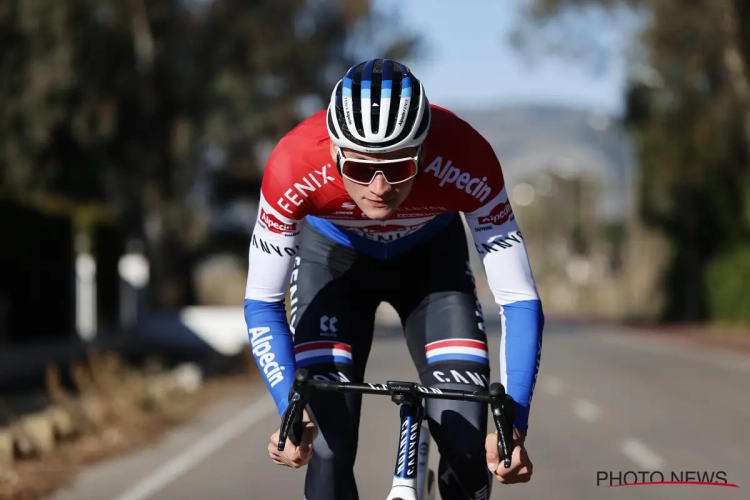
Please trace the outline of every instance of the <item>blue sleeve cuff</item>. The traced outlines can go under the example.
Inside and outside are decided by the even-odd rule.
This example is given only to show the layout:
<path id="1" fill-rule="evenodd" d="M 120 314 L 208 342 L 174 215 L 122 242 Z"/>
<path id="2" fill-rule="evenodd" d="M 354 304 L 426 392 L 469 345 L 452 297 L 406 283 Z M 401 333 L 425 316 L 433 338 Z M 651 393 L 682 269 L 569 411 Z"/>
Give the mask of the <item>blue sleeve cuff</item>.
<path id="1" fill-rule="evenodd" d="M 505 359 L 501 359 L 501 365 L 506 372 L 507 379 L 507 393 L 513 398 L 516 403 L 515 427 L 524 433 L 528 432 L 528 422 L 530 414 L 530 406 L 537 377 L 541 358 L 544 317 L 540 300 L 535 300 L 516 302 L 502 306 L 502 314 L 505 319 Z"/>
<path id="2" fill-rule="evenodd" d="M 264 379 L 265 383 L 275 402 L 279 415 L 283 414 L 288 405 L 288 395 L 291 388 L 296 367 L 293 341 L 286 315 L 285 305 L 283 301 L 275 302 L 267 302 L 245 299 L 244 304 L 244 310 L 250 344 L 252 352 L 259 370 Z"/>

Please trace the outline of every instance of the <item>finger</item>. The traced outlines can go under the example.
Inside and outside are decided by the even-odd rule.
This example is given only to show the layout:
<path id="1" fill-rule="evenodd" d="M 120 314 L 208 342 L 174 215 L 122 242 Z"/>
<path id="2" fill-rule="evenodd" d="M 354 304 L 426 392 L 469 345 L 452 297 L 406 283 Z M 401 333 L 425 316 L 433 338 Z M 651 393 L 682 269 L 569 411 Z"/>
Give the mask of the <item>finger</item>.
<path id="1" fill-rule="evenodd" d="M 524 479 L 520 477 L 515 477 L 511 479 L 506 479 L 503 481 L 499 481 L 504 485 L 510 485 L 517 484 L 526 483 L 529 481 Z"/>
<path id="2" fill-rule="evenodd" d="M 312 449 L 312 444 L 313 443 L 304 441 L 300 443 L 299 447 L 297 447 L 298 452 L 302 455 L 308 455 Z"/>
<path id="3" fill-rule="evenodd" d="M 527 467 L 520 464 L 516 467 L 513 467 L 507 475 L 501 476 L 503 484 L 510 484 L 525 483 L 530 481 L 533 471 Z"/>
<path id="4" fill-rule="evenodd" d="M 298 450 L 297 456 L 299 461 L 307 461 L 311 458 L 313 450 L 312 446 L 310 445 L 303 447 L 301 446 Z"/>
<path id="5" fill-rule="evenodd" d="M 311 445 L 299 448 L 297 455 L 300 461 L 306 463 L 310 461 L 314 453 L 314 447 Z"/>
<path id="6" fill-rule="evenodd" d="M 511 459 L 511 467 L 508 469 L 498 466 L 498 472 L 503 471 L 503 475 L 508 476 L 512 474 L 519 474 L 527 472 L 526 467 L 530 466 L 531 464 L 525 449 L 518 446 L 516 446 L 513 451 Z"/>
<path id="7" fill-rule="evenodd" d="M 502 484 L 513 484 L 514 479 L 513 477 L 509 475 L 507 476 L 495 475 L 496 480 Z"/>
<path id="8" fill-rule="evenodd" d="M 512 461 L 510 468 L 505 468 L 505 465 L 502 463 L 491 463 L 488 459 L 488 468 L 495 476 L 500 477 L 506 477 L 506 478 L 518 473 L 518 472 L 523 465 Z M 497 459 L 494 461 L 499 462 Z"/>
<path id="9" fill-rule="evenodd" d="M 268 447 L 269 455 L 274 458 L 281 460 L 283 459 L 283 453 L 278 451 L 275 446 L 269 443 Z"/>
<path id="10" fill-rule="evenodd" d="M 503 465 L 497 464 L 494 471 L 488 464 L 488 467 L 498 481 L 504 484 L 512 484 L 518 482 L 518 477 L 523 474 L 530 474 L 530 473 L 525 464 L 520 461 L 518 457 L 514 457 L 511 464 L 511 467 L 506 469 Z"/>
<path id="11" fill-rule="evenodd" d="M 498 441 L 496 433 L 490 433 L 486 435 L 485 444 L 485 449 L 488 453 L 494 451 L 496 454 L 497 448 Z"/>
<path id="12" fill-rule="evenodd" d="M 520 468 L 518 472 L 519 475 L 531 475 L 532 471 L 531 469 L 525 466 L 524 466 Z"/>
<path id="13" fill-rule="evenodd" d="M 527 453 L 525 453 L 523 458 L 523 462 L 530 471 L 533 471 L 534 466 L 529 457 Z"/>
<path id="14" fill-rule="evenodd" d="M 514 484 L 528 482 L 530 476 L 523 476 L 516 474 L 512 474 L 505 476 L 495 476 L 501 484 Z"/>
<path id="15" fill-rule="evenodd" d="M 271 442 L 274 446 L 278 446 L 279 440 L 279 438 L 278 433 L 276 433 L 272 435 L 270 440 Z"/>
<path id="16" fill-rule="evenodd" d="M 269 445 L 269 454 L 273 462 L 278 465 L 288 465 L 286 458 L 277 451 L 270 446 L 272 445 Z"/>
<path id="17" fill-rule="evenodd" d="M 507 481 L 506 482 L 505 484 L 513 484 L 528 483 L 530 480 L 530 475 L 518 475 Z"/>
<path id="18" fill-rule="evenodd" d="M 493 474 L 500 482 L 507 483 L 512 482 L 518 474 L 517 470 L 513 468 L 509 469 L 505 469 L 503 466 L 499 466 Z"/>
<path id="19" fill-rule="evenodd" d="M 290 444 L 283 452 L 277 451 L 279 450 L 270 443 L 268 449 L 270 455 L 276 459 L 283 462 L 285 464 L 290 466 L 297 455 L 296 450 L 292 449 L 295 448 Z"/>
<path id="20" fill-rule="evenodd" d="M 285 448 L 284 451 L 279 451 L 279 449 L 272 443 L 268 443 L 268 453 L 276 457 L 285 457 L 283 456 L 289 457 L 289 447 Z"/>
<path id="21" fill-rule="evenodd" d="M 300 457 L 305 460 L 309 460 L 312 454 L 313 450 L 313 444 L 317 436 L 317 429 L 314 425 L 310 424 L 305 428 L 303 434 L 302 439 L 298 450 Z"/>
<path id="22" fill-rule="evenodd" d="M 485 444 L 486 456 L 486 460 L 488 465 L 488 469 L 493 473 L 497 470 L 499 463 L 499 456 L 497 452 L 497 437 L 495 433 L 491 433 L 486 436 Z"/>
<path id="23" fill-rule="evenodd" d="M 317 437 L 318 433 L 318 428 L 311 424 L 307 424 L 305 428 L 303 433 L 301 442 L 299 447 L 311 448 L 314 441 Z"/>

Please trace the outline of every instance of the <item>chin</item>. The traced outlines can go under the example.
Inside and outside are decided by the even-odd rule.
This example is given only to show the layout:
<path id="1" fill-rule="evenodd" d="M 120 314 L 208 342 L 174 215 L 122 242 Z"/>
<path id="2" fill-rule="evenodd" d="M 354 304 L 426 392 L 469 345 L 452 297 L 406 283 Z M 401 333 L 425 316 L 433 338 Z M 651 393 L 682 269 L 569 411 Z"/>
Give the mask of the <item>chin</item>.
<path id="1" fill-rule="evenodd" d="M 362 210 L 368 218 L 374 220 L 385 220 L 389 217 L 395 212 L 396 208 L 394 207 L 380 208 L 368 207 L 367 210 Z"/>

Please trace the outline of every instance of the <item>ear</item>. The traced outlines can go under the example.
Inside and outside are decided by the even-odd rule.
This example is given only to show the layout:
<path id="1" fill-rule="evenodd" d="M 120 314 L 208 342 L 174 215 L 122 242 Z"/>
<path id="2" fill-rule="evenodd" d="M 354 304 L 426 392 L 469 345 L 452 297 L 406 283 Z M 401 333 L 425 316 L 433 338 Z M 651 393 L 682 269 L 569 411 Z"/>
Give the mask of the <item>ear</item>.
<path id="1" fill-rule="evenodd" d="M 330 147 L 329 148 L 331 156 L 331 157 L 335 162 L 337 159 L 337 154 L 338 148 L 335 143 L 331 140 L 329 140 Z"/>
<path id="2" fill-rule="evenodd" d="M 332 159 L 335 163 L 338 174 L 341 175 L 342 171 L 340 160 L 340 150 L 333 141 L 330 141 L 330 152 Z"/>

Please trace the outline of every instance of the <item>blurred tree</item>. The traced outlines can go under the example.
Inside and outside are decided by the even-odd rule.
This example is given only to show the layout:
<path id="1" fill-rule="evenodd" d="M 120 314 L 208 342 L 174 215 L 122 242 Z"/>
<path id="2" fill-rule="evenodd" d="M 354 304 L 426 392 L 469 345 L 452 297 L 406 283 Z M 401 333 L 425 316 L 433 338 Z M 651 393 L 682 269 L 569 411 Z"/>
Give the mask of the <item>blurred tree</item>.
<path id="1" fill-rule="evenodd" d="M 405 32 L 391 15 L 377 13 L 367 0 L 10 0 L 0 3 L 0 190 L 7 194 L 37 192 L 62 195 L 80 201 L 106 201 L 126 220 L 129 234 L 146 239 L 157 281 L 171 270 L 192 234 L 189 189 L 196 175 L 198 153 L 203 144 L 228 153 L 223 172 L 236 179 L 262 176 L 262 151 L 313 110 L 323 108 L 335 81 L 350 66 L 365 56 L 404 56 L 417 49 L 419 40 Z"/>
<path id="2" fill-rule="evenodd" d="M 597 16 L 608 16 L 612 25 L 637 19 L 641 29 L 630 55 L 630 80 L 626 95 L 625 123 L 630 127 L 640 154 L 642 215 L 645 222 L 662 230 L 671 241 L 672 259 L 665 280 L 668 302 L 664 315 L 667 320 L 733 319 L 712 305 L 718 302 L 708 296 L 725 296 L 720 279 L 705 280 L 712 262 L 726 258 L 737 260 L 737 248 L 750 244 L 750 176 L 748 149 L 750 142 L 750 89 L 747 72 L 750 62 L 750 3 L 740 0 L 698 0 L 691 2 L 674 0 L 535 0 L 526 12 L 524 24 L 514 33 L 514 41 L 521 49 L 550 48 L 550 42 L 559 41 L 561 31 L 570 37 L 572 51 L 558 48 L 557 53 L 567 57 L 583 54 L 611 54 L 612 47 L 600 38 L 606 32 L 587 25 L 582 37 L 569 31 L 571 25 L 581 28 L 583 22 Z M 740 273 L 732 279 L 747 283 L 750 278 Z M 540 31 L 548 34 L 535 40 L 531 35 Z M 728 282 L 727 289 L 738 290 L 744 288 Z"/>

